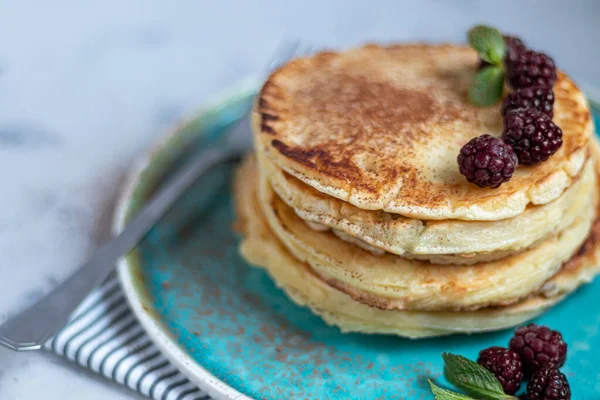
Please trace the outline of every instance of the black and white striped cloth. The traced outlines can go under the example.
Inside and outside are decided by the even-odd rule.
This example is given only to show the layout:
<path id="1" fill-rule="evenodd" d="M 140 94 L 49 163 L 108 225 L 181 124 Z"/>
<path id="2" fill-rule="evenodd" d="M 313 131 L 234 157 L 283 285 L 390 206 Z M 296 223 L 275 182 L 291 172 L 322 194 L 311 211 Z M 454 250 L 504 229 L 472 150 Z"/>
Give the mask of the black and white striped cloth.
<path id="1" fill-rule="evenodd" d="M 117 277 L 114 275 L 87 297 L 74 314 L 68 325 L 46 344 L 45 348 L 101 375 L 110 380 L 117 382 L 153 399 L 160 400 L 209 400 L 209 396 L 194 385 L 169 362 L 152 342 L 134 316 L 123 294 Z"/>

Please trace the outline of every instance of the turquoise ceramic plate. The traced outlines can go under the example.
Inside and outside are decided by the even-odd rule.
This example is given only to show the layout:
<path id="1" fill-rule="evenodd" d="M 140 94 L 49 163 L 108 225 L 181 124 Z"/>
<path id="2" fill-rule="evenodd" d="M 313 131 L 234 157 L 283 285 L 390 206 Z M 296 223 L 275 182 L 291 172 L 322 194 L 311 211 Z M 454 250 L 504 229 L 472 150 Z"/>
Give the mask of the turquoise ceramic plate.
<path id="1" fill-rule="evenodd" d="M 237 252 L 238 238 L 232 229 L 234 218 L 230 193 L 232 165 L 220 167 L 198 182 L 173 210 L 120 265 L 120 277 L 133 309 L 149 334 L 166 355 L 193 381 L 219 399 L 424 399 L 432 397 L 427 386 L 427 378 L 433 378 L 443 385 L 441 353 L 448 350 L 474 359 L 479 350 L 490 345 L 506 345 L 512 331 L 415 341 L 391 337 L 343 334 L 288 300 L 263 271 L 246 265 Z M 127 186 L 116 217 L 116 230 L 120 229 L 126 219 L 139 208 L 174 166 L 214 140 L 233 122 L 248 109 L 255 87 L 251 81 L 226 96 L 174 131 L 137 166 Z M 600 307 L 597 302 L 600 280 L 580 290 L 536 321 L 561 330 L 570 345 L 568 359 L 564 370 L 572 384 L 575 399 L 598 399 L 600 391 Z"/>

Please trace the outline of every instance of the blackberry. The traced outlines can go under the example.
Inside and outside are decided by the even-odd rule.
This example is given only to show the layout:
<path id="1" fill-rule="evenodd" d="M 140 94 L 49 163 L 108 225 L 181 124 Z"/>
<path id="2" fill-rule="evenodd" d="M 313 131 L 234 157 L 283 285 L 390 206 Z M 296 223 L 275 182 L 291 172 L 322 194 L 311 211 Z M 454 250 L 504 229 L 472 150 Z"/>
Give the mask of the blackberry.
<path id="1" fill-rule="evenodd" d="M 568 381 L 565 375 L 555 368 L 542 368 L 535 373 L 531 378 L 527 386 L 528 400 L 571 400 L 571 393 Z"/>
<path id="2" fill-rule="evenodd" d="M 510 112 L 505 116 L 503 138 L 505 142 L 512 146 L 514 151 L 518 157 L 519 163 L 533 165 L 546 160 L 560 148 L 562 144 L 562 130 L 554 124 L 549 116 L 535 109 L 531 109 L 519 110 Z"/>
<path id="3" fill-rule="evenodd" d="M 509 344 L 510 349 L 519 354 L 523 365 L 523 371 L 526 376 L 529 376 L 541 368 L 548 367 L 558 368 L 565 364 L 567 350 L 567 346 L 559 332 L 551 330 L 548 327 L 531 324 L 517 329 Z"/>
<path id="4" fill-rule="evenodd" d="M 503 36 L 506 47 L 505 62 L 508 63 L 512 61 L 516 60 L 520 53 L 526 50 L 524 43 L 518 38 L 510 36 Z M 492 64 L 485 61 L 481 60 L 479 65 L 477 69 L 482 69 Z"/>
<path id="5" fill-rule="evenodd" d="M 528 88 L 522 88 L 508 94 L 504 100 L 502 108 L 502 115 L 506 116 L 510 112 L 521 109 L 533 108 L 542 112 L 552 118 L 553 114 L 554 95 L 552 89 L 543 87 L 532 87 Z"/>
<path id="6" fill-rule="evenodd" d="M 525 45 L 519 38 L 511 36 L 507 36 L 503 36 L 506 47 L 506 53 L 505 57 L 506 63 L 510 63 L 516 61 L 521 53 L 525 52 L 527 50 Z"/>
<path id="7" fill-rule="evenodd" d="M 472 139 L 462 147 L 457 158 L 460 173 L 464 175 L 468 181 L 476 184 L 481 187 L 497 188 L 504 182 L 509 181 L 514 172 L 517 162 L 517 158 L 511 147 L 498 138 L 488 135 L 482 135 L 482 136 Z"/>
<path id="8" fill-rule="evenodd" d="M 557 76 L 555 63 L 552 58 L 543 53 L 539 53 L 530 50 L 526 50 L 518 55 L 514 61 L 507 62 L 507 77 L 512 87 L 516 89 L 535 86 L 539 86 L 552 88 Z"/>
<path id="9" fill-rule="evenodd" d="M 501 384 L 506 394 L 515 394 L 520 387 L 521 382 L 523 378 L 522 365 L 519 355 L 515 351 L 500 347 L 491 347 L 481 351 L 477 360 L 478 363 L 488 370 L 493 373 Z"/>

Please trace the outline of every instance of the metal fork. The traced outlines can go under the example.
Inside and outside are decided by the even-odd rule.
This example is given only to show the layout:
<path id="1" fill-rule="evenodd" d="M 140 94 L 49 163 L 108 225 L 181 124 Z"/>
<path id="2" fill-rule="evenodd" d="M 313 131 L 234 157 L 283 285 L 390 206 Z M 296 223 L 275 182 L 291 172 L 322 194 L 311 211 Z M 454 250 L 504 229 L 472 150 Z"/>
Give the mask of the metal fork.
<path id="1" fill-rule="evenodd" d="M 101 247 L 89 261 L 83 265 L 72 275 L 50 293 L 25 311 L 9 320 L 0 327 L 0 344 L 17 351 L 40 349 L 46 341 L 68 322 L 69 317 L 89 292 L 107 278 L 120 257 L 131 251 L 191 185 L 206 172 L 218 164 L 237 158 L 251 148 L 251 135 L 249 121 L 249 113 L 226 133 L 218 146 L 213 146 L 202 151 L 176 172 L 158 191 L 150 200 L 128 223 L 119 235 Z M 276 50 L 265 71 L 269 73 L 291 59 L 312 53 L 312 48 L 301 45 L 299 41 L 284 41 Z"/>

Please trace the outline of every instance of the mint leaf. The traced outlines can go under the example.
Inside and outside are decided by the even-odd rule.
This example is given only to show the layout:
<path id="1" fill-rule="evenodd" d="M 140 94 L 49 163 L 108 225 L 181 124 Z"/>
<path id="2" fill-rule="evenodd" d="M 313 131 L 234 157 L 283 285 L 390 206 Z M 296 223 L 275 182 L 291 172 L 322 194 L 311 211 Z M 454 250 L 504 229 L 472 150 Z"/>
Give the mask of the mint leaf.
<path id="1" fill-rule="evenodd" d="M 501 33 L 497 29 L 482 25 L 478 25 L 469 30 L 468 35 L 468 41 L 471 47 L 476 50 L 480 58 L 489 63 L 497 65 L 501 65 L 505 55 L 506 50 L 504 40 Z"/>
<path id="2" fill-rule="evenodd" d="M 434 395 L 434 400 L 475 400 L 470 397 L 445 389 L 441 388 L 436 385 L 430 380 L 428 380 L 431 390 Z"/>
<path id="3" fill-rule="evenodd" d="M 490 106 L 498 102 L 502 96 L 504 85 L 504 71 L 501 67 L 495 66 L 488 66 L 482 70 L 477 74 L 468 94 L 469 101 L 475 106 L 482 107 Z"/>
<path id="4" fill-rule="evenodd" d="M 517 399 L 515 397 L 505 394 L 501 385 L 493 374 L 478 364 L 462 356 L 443 352 L 442 356 L 445 362 L 444 375 L 448 381 L 468 394 L 478 399 L 499 400 Z"/>

